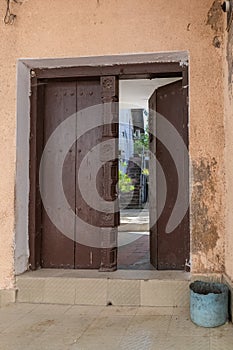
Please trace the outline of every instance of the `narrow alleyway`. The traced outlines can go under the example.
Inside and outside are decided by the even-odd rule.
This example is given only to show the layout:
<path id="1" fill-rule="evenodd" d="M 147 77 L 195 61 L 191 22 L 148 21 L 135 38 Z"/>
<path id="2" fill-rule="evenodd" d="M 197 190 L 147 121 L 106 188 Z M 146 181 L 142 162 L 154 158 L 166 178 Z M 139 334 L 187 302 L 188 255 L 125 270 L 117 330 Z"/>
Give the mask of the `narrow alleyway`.
<path id="1" fill-rule="evenodd" d="M 125 209 L 121 210 L 121 224 L 118 229 L 118 269 L 139 270 L 150 270 L 155 268 L 150 264 L 149 227 L 149 211 L 147 207 L 143 209 Z"/>
<path id="2" fill-rule="evenodd" d="M 126 350 L 198 350 L 232 350 L 233 338 L 233 325 L 229 324 L 215 329 L 208 329 L 195 326 L 189 319 L 189 312 L 187 308 L 172 308 L 168 307 L 144 308 L 131 307 L 73 306 L 64 305 L 15 303 L 0 310 L 0 350 L 73 350 L 77 349 L 82 350 L 96 349 L 107 350 L 121 349 Z"/>

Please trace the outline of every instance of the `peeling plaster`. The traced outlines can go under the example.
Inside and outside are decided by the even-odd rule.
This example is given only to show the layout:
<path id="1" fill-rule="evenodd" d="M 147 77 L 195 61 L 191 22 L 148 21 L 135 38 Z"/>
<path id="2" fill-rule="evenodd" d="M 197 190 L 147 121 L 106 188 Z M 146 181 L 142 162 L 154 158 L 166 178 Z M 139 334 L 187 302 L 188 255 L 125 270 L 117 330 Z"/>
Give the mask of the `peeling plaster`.
<path id="1" fill-rule="evenodd" d="M 223 12 L 221 6 L 221 1 L 219 0 L 215 0 L 212 5 L 207 15 L 207 20 L 206 24 L 211 26 L 211 29 L 216 32 L 222 32 L 223 30 L 223 19 L 222 21 L 223 16 Z"/>
<path id="2" fill-rule="evenodd" d="M 230 97 L 233 97 L 231 96 L 232 92 L 232 84 L 233 78 L 232 80 L 233 74 L 233 26 L 232 24 L 229 30 L 227 41 L 227 54 L 228 72 L 228 81 Z"/>
<path id="3" fill-rule="evenodd" d="M 224 257 L 222 253 L 222 247 L 218 245 L 220 237 L 219 234 L 219 218 L 216 203 L 217 192 L 216 188 L 219 180 L 217 172 L 218 166 L 216 159 L 201 158 L 199 161 L 193 162 L 193 174 L 194 184 L 192 198 L 192 252 L 196 257 L 196 269 L 202 272 L 222 271 L 224 268 Z"/>
<path id="4" fill-rule="evenodd" d="M 223 40 L 223 12 L 221 6 L 221 0 L 215 0 L 212 5 L 207 15 L 207 20 L 206 24 L 210 26 L 214 33 L 215 34 L 213 38 L 212 44 L 214 47 L 219 49 L 221 47 Z"/>
<path id="5" fill-rule="evenodd" d="M 232 91 L 233 85 L 233 24 L 231 23 L 226 34 L 226 52 L 225 87 L 225 132 L 226 138 L 225 157 L 226 179 L 226 235 L 225 242 L 226 240 L 225 249 L 225 271 L 228 276 L 233 280 L 233 237 L 232 233 L 233 221 L 232 213 L 233 207 L 233 200 L 232 202 L 233 194 L 233 177 L 232 164 L 233 142 L 233 89 Z"/>

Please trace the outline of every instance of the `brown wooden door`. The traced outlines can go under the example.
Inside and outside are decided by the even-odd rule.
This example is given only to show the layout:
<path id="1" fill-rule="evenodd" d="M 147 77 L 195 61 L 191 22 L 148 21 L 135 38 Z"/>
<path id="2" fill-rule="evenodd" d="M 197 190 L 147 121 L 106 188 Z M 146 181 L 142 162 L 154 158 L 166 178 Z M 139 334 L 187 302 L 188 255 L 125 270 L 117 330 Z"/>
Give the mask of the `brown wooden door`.
<path id="1" fill-rule="evenodd" d="M 44 94 L 44 146 L 51 135 L 58 126 L 71 115 L 76 112 L 76 82 L 50 82 L 45 85 Z M 51 220 L 43 206 L 42 209 L 42 232 L 41 255 L 41 266 L 47 268 L 74 268 L 74 241 L 61 233 Z M 75 147 L 72 147 L 66 158 L 63 170 L 63 180 L 64 191 L 70 206 L 75 211 L 75 191 L 74 187 L 75 183 Z M 55 196 L 57 188 L 53 188 L 54 184 L 53 180 L 54 174 L 57 170 L 55 166 L 48 178 L 43 178 L 43 181 L 49 181 L 49 185 L 51 186 L 50 195 Z M 60 138 L 58 148 L 63 149 L 65 134 L 63 139 Z M 58 204 L 55 204 L 55 209 L 58 213 L 60 209 Z M 72 225 L 76 225 L 74 221 Z"/>
<path id="2" fill-rule="evenodd" d="M 96 127 L 93 120 L 93 129 L 85 133 L 73 144 L 66 157 L 63 168 L 63 185 L 65 194 L 70 207 L 85 224 L 81 225 L 79 220 L 75 219 L 73 223 L 74 230 L 73 239 L 68 238 L 56 228 L 49 218 L 43 206 L 42 211 L 42 223 L 41 266 L 59 268 L 81 268 L 111 270 L 116 269 L 117 261 L 117 226 L 119 222 L 119 212 L 108 215 L 93 208 L 84 199 L 79 187 L 78 175 L 80 166 L 86 155 L 97 145 L 107 138 L 116 138 L 118 133 L 106 133 L 103 126 Z M 101 113 L 101 118 L 104 118 L 104 108 L 97 107 L 106 103 L 111 107 L 111 103 L 118 100 L 118 86 L 116 77 L 109 77 L 114 84 L 106 89 L 106 80 L 98 78 L 80 79 L 76 81 L 48 81 L 45 87 L 44 98 L 44 146 L 58 125 L 68 117 L 77 112 L 81 117 L 76 119 L 85 124 L 89 106 L 95 108 L 95 113 Z M 118 174 L 115 161 L 104 163 L 96 178 L 96 186 L 101 196 L 109 201 L 116 199 L 116 186 Z M 98 245 L 93 237 L 93 230 L 88 231 L 86 223 L 93 227 L 99 240 Z M 103 226 L 111 228 L 111 234 L 106 238 L 102 231 Z M 107 248 L 101 243 L 109 239 L 113 244 Z M 65 140 L 60 138 L 58 148 L 62 149 Z M 87 175 L 85 191 L 89 191 Z M 113 119 L 111 128 L 117 130 Z M 118 111 L 116 110 L 115 117 L 118 122 Z M 51 187 L 53 183 L 51 179 L 54 174 L 50 173 Z M 113 108 L 106 108 L 107 114 Z M 106 196 L 110 188 L 111 196 Z M 58 189 L 52 188 L 52 193 Z M 76 124 L 77 130 L 81 125 Z"/>
<path id="3" fill-rule="evenodd" d="M 116 269 L 117 265 L 117 227 L 119 220 L 119 212 L 108 214 L 105 212 L 94 208 L 86 203 L 81 194 L 78 181 L 76 181 L 76 215 L 94 228 L 95 232 L 89 230 L 84 226 L 76 222 L 75 266 L 75 268 L 87 268 L 100 269 L 106 271 L 111 271 Z M 88 80 L 79 80 L 77 83 L 77 110 L 81 115 L 81 122 L 85 123 L 89 113 L 93 113 L 93 117 L 101 116 L 102 123 L 105 123 L 105 118 L 111 120 L 111 124 L 96 127 L 83 135 L 77 142 L 76 165 L 76 174 L 78 174 L 80 165 L 86 155 L 96 146 L 100 145 L 107 140 L 114 140 L 115 147 L 118 147 L 117 139 L 118 135 L 118 128 L 114 134 L 112 131 L 118 123 L 114 124 L 115 119 L 110 116 L 114 109 L 112 103 L 118 100 L 118 88 L 117 77 L 109 77 L 99 78 Z M 98 155 L 101 166 L 96 178 L 96 187 L 101 197 L 107 201 L 113 201 L 116 197 L 116 188 L 118 176 L 118 172 L 116 166 L 117 162 L 104 162 L 104 156 L 105 148 L 103 147 Z M 89 181 L 88 176 L 92 176 L 91 169 L 87 163 L 87 174 L 85 184 L 85 191 L 89 192 L 91 198 L 92 191 L 89 187 Z M 90 242 L 90 245 L 80 243 L 79 235 L 83 237 L 85 241 Z M 105 234 L 104 228 L 110 228 L 110 232 Z M 115 117 L 118 121 L 118 111 L 116 111 Z M 88 156 L 85 161 L 89 162 Z M 91 112 L 89 107 L 93 108 Z"/>
<path id="4" fill-rule="evenodd" d="M 174 270 L 184 269 L 186 259 L 189 260 L 189 244 L 190 240 L 189 229 L 189 210 L 187 210 L 180 224 L 170 233 L 166 232 L 168 222 L 176 202 L 178 191 L 178 185 L 182 182 L 185 190 L 183 201 L 186 202 L 189 196 L 188 189 L 188 180 L 189 164 L 188 159 L 184 155 L 185 150 L 182 147 L 177 151 L 178 157 L 175 161 L 166 146 L 166 140 L 164 145 L 160 140 L 160 135 L 167 135 L 167 138 L 171 137 L 170 131 L 166 127 L 159 117 L 161 115 L 176 129 L 182 138 L 188 148 L 188 123 L 187 100 L 187 89 L 183 88 L 182 81 L 177 82 L 161 87 L 154 92 L 149 101 L 149 107 L 152 112 L 150 114 L 150 128 L 156 135 L 156 139 L 150 136 L 150 149 L 152 153 L 156 154 L 156 158 L 161 166 L 165 176 L 167 191 L 164 206 L 162 212 L 155 225 L 150 228 L 150 249 L 151 263 L 157 268 L 162 270 L 169 269 L 176 269 Z M 154 217 L 157 213 L 161 204 L 163 193 L 163 185 L 157 169 L 150 169 L 150 190 L 154 195 L 150 204 L 150 216 Z M 177 168 L 175 163 L 178 163 L 184 178 L 179 182 Z M 174 145 L 174 149 L 178 147 L 175 139 L 171 139 Z M 156 117 L 154 112 L 152 111 L 156 111 Z"/>

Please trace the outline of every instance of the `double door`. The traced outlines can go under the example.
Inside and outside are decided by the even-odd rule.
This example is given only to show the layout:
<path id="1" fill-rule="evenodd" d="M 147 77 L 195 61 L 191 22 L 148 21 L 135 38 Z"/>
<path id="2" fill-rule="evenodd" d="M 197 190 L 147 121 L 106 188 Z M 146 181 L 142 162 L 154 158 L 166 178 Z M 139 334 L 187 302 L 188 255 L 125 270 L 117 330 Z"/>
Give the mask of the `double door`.
<path id="1" fill-rule="evenodd" d="M 49 212 L 55 211 L 61 221 L 65 221 L 64 212 L 60 204 L 56 202 L 57 186 L 53 179 L 57 176 L 56 158 L 55 166 L 50 168 L 49 177 L 44 176 L 42 171 L 42 181 L 48 185 L 50 197 L 53 208 L 46 208 L 41 204 L 41 223 L 40 230 L 41 234 L 40 265 L 45 268 L 72 268 L 99 269 L 103 271 L 114 271 L 117 267 L 117 228 L 120 222 L 120 218 L 117 201 L 118 166 L 118 121 L 119 117 L 118 104 L 119 89 L 117 76 L 104 76 L 102 77 L 73 79 L 68 81 L 54 79 L 43 82 L 40 88 L 40 113 L 39 118 L 43 119 L 41 136 L 44 149 L 52 136 L 64 121 L 68 121 L 71 116 L 76 116 L 74 128 L 76 135 L 75 139 L 68 151 L 63 164 L 62 175 L 62 182 L 63 190 L 69 206 L 69 210 L 74 213 L 69 222 L 69 227 L 73 227 L 73 232 L 69 235 L 52 220 Z M 150 204 L 149 208 L 150 224 L 150 259 L 153 266 L 159 269 L 184 269 L 185 259 L 189 259 L 189 215 L 188 210 L 177 227 L 170 233 L 166 234 L 166 228 L 177 198 L 179 183 L 176 167 L 170 153 L 160 141 L 159 133 L 167 133 L 163 126 L 158 123 L 157 113 L 161 114 L 176 129 L 186 145 L 188 145 L 188 132 L 187 97 L 184 92 L 182 80 L 159 88 L 153 93 L 149 100 L 150 115 L 149 122 L 153 134 L 158 136 L 150 138 L 150 152 L 156 156 L 164 172 L 167 186 L 166 200 L 161 215 L 157 218 L 158 209 L 163 195 L 160 191 L 160 184 L 155 167 L 150 164 Z M 56 144 L 57 155 L 62 152 L 68 136 L 65 130 Z M 179 163 L 184 172 L 188 173 L 188 162 L 181 150 L 178 154 Z M 101 210 L 98 206 L 98 198 L 102 198 L 104 203 Z M 79 175 L 84 164 L 84 169 L 81 187 Z M 113 210 L 109 210 L 105 203 L 113 203 Z M 187 186 L 185 196 L 189 195 Z M 95 163 L 100 165 L 96 170 Z M 115 156 L 108 156 L 112 152 Z M 89 122 L 89 127 L 85 127 Z"/>

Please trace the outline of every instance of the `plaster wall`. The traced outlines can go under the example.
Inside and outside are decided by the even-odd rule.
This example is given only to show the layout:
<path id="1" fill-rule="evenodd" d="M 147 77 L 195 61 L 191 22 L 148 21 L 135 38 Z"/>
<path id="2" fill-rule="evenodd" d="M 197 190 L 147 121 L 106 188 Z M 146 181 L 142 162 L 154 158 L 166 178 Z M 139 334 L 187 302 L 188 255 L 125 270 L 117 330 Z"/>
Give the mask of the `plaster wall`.
<path id="1" fill-rule="evenodd" d="M 230 30 L 226 35 L 225 76 L 225 134 L 226 136 L 225 153 L 226 185 L 226 237 L 225 241 L 226 247 L 226 273 L 232 282 L 233 281 L 233 214 L 232 216 L 233 208 L 233 168 L 232 164 L 233 144 L 233 25 L 231 24 Z"/>
<path id="2" fill-rule="evenodd" d="M 23 0 L 21 5 L 11 2 L 12 12 L 17 15 L 14 25 L 4 25 L 3 21 L 0 22 L 0 74 L 1 78 L 0 93 L 0 167 L 1 171 L 0 188 L 0 288 L 11 288 L 14 284 L 14 263 L 15 223 L 18 227 L 20 211 L 15 216 L 16 129 L 16 67 L 18 58 L 55 58 L 152 52 L 173 51 L 188 51 L 190 56 L 190 152 L 193 168 L 191 206 L 192 272 L 222 272 L 224 268 L 225 231 L 224 176 L 224 112 L 223 75 L 224 31 L 223 14 L 220 7 L 220 1 L 206 0 L 180 0 L 176 1 L 130 0 Z M 6 0 L 0 0 L 0 19 L 5 17 Z M 27 202 L 19 203 L 18 207 L 27 208 Z M 18 244 L 27 245 L 25 232 L 25 241 Z M 26 137 L 25 130 L 19 136 Z M 25 223 L 21 225 L 21 230 L 25 230 Z M 22 177 L 22 186 L 26 185 Z"/>

